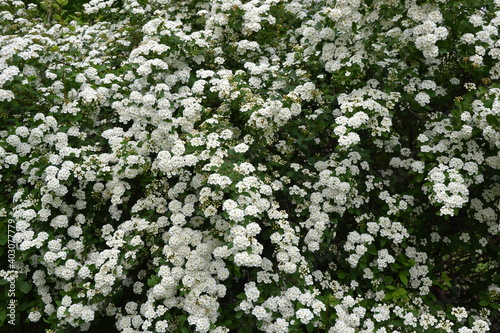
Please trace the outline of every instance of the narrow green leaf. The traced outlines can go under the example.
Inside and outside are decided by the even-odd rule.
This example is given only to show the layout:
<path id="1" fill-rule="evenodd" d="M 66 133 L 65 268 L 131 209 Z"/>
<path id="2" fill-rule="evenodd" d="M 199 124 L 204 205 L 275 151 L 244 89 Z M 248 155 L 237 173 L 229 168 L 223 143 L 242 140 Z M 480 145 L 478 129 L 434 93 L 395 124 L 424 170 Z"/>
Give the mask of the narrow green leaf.
<path id="1" fill-rule="evenodd" d="M 179 326 L 182 327 L 183 327 L 185 322 L 186 322 L 187 318 L 187 315 L 183 315 L 179 317 Z"/>
<path id="2" fill-rule="evenodd" d="M 408 285 L 408 279 L 405 275 L 401 274 L 400 273 L 399 277 L 402 283 L 406 286 Z"/>

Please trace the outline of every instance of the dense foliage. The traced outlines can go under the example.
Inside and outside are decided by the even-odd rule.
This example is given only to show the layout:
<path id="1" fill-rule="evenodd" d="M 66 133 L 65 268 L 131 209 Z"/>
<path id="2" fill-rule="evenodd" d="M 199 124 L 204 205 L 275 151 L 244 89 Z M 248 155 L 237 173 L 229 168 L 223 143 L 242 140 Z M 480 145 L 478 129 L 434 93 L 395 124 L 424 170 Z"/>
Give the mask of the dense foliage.
<path id="1" fill-rule="evenodd" d="M 103 331 L 134 332 L 443 332 L 476 333 L 499 330 L 500 90 L 500 0 L 152 0 L 28 1 L 0 0 L 0 206 L 1 284 L 16 283 L 16 327 L 35 332 Z M 7 287 L 0 298 L 0 324 L 11 325 L 7 307 L 12 298 Z M 15 264 L 6 250 L 11 243 L 17 246 Z"/>

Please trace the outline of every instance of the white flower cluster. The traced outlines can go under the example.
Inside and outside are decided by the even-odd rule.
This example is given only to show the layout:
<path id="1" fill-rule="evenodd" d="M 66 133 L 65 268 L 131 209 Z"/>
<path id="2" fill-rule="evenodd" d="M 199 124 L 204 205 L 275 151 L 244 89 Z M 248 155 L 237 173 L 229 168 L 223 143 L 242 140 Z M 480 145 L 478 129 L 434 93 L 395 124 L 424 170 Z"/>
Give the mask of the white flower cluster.
<path id="1" fill-rule="evenodd" d="M 448 29 L 443 26 L 438 26 L 443 20 L 443 16 L 439 9 L 429 11 L 415 6 L 409 9 L 409 16 L 415 21 L 420 23 L 420 25 L 413 27 L 413 35 L 415 39 L 415 47 L 422 52 L 425 58 L 429 59 L 436 58 L 439 54 L 439 49 L 435 42 L 446 39 L 448 35 Z"/>
<path id="2" fill-rule="evenodd" d="M 296 320 L 303 324 L 307 324 L 313 321 L 320 313 L 326 309 L 323 303 L 315 298 L 317 291 L 312 293 L 309 291 L 302 292 L 299 288 L 293 287 L 280 291 L 278 296 L 271 297 L 263 302 L 258 299 L 260 294 L 255 283 L 251 282 L 245 285 L 245 293 L 246 299 L 240 302 L 239 308 L 246 313 L 251 313 L 259 322 L 261 329 L 267 332 L 288 332 L 288 327 Z M 297 304 L 300 308 L 296 310 Z"/>
<path id="3" fill-rule="evenodd" d="M 38 329 L 96 331 L 105 316 L 119 332 L 230 332 L 240 330 L 276 333 L 317 331 L 377 333 L 410 331 L 483 332 L 496 330 L 497 254 L 500 151 L 500 91 L 499 0 L 485 0 L 480 5 L 442 1 L 347 1 L 216 0 L 184 1 L 91 0 L 58 5 L 53 1 L 30 5 L 18 0 L 0 0 L 0 189 L 0 213 L 18 253 L 10 271 L 0 271 L 2 278 L 21 280 L 17 294 L 27 331 Z"/>
<path id="4" fill-rule="evenodd" d="M 351 253 L 347 260 L 351 267 L 356 267 L 360 259 L 367 253 L 372 246 L 371 246 L 377 238 L 384 237 L 391 241 L 395 245 L 402 243 L 409 235 L 405 227 L 399 222 L 391 222 L 389 218 L 381 217 L 378 222 L 368 222 L 366 226 L 368 233 L 359 234 L 358 232 L 354 231 L 349 233 L 346 243 L 344 245 L 344 249 L 350 253 Z M 390 255 L 387 249 L 378 250 L 376 262 L 372 265 L 376 265 L 379 270 L 383 270 L 387 268 L 387 264 L 396 262 L 394 256 Z"/>
<path id="5" fill-rule="evenodd" d="M 444 165 L 441 165 L 430 170 L 428 178 L 432 183 L 432 192 L 431 199 L 435 202 L 442 206 L 440 210 L 441 214 L 446 215 L 454 215 L 454 209 L 460 209 L 468 200 L 469 191 L 467 187 L 464 183 L 464 179 L 456 169 L 448 167 Z"/>
<path id="6" fill-rule="evenodd" d="M 371 134 L 375 136 L 379 136 L 390 131 L 392 123 L 392 117 L 390 111 L 400 98 L 400 94 L 396 93 L 392 93 L 388 94 L 377 89 L 366 87 L 367 88 L 352 91 L 350 94 L 341 94 L 338 98 L 340 106 L 340 110 L 334 110 L 334 114 L 341 114 L 335 120 L 336 125 L 334 129 L 334 133 L 338 138 L 339 145 L 347 148 L 353 145 L 357 145 L 361 139 L 357 129 L 369 129 Z M 379 101 L 384 101 L 382 105 Z M 378 83 L 372 82 L 376 85 Z"/>

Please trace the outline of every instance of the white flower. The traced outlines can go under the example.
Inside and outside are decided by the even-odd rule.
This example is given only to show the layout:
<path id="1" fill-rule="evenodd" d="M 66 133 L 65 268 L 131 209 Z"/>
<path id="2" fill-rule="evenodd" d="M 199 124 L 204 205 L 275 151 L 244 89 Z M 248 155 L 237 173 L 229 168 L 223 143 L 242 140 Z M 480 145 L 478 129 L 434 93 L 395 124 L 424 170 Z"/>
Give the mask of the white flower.
<path id="1" fill-rule="evenodd" d="M 260 291 L 258 289 L 255 285 L 255 282 L 250 282 L 246 284 L 245 288 L 245 292 L 247 299 L 251 302 L 256 302 L 260 295 Z"/>
<path id="2" fill-rule="evenodd" d="M 73 225 L 69 227 L 67 233 L 68 231 L 68 235 L 73 238 L 78 238 L 81 236 L 83 232 L 81 227 L 77 225 Z"/>
<path id="3" fill-rule="evenodd" d="M 234 261 L 236 265 L 241 266 L 254 267 L 258 267 L 260 266 L 262 262 L 262 258 L 260 255 L 256 254 L 250 254 L 246 252 L 239 252 L 234 255 Z"/>
<path id="4" fill-rule="evenodd" d="M 227 199 L 223 204 L 223 209 L 227 211 L 231 210 L 237 207 L 237 203 L 233 200 L 231 199 Z"/>
<path id="5" fill-rule="evenodd" d="M 63 228 L 67 227 L 68 223 L 68 217 L 65 215 L 59 215 L 52 220 L 50 224 L 53 228 Z"/>
<path id="6" fill-rule="evenodd" d="M 229 217 L 232 220 L 236 222 L 240 222 L 244 220 L 245 215 L 244 211 L 238 208 L 235 208 L 228 211 Z"/>
<path id="7" fill-rule="evenodd" d="M 86 266 L 82 266 L 78 272 L 78 276 L 83 279 L 84 279 L 91 276 L 91 272 L 89 268 Z"/>
<path id="8" fill-rule="evenodd" d="M 161 333 L 166 332 L 166 331 L 168 327 L 168 322 L 166 320 L 162 320 L 157 322 L 155 327 L 156 331 L 157 332 Z"/>
<path id="9" fill-rule="evenodd" d="M 308 309 L 306 308 L 302 308 L 298 310 L 297 311 L 295 315 L 303 324 L 308 324 L 310 321 L 314 316 L 312 312 Z"/>
<path id="10" fill-rule="evenodd" d="M 239 144 L 233 148 L 236 151 L 234 152 L 241 153 L 245 153 L 249 148 L 249 146 L 245 143 L 241 143 Z"/>
<path id="11" fill-rule="evenodd" d="M 468 314 L 467 310 L 463 307 L 453 307 L 451 313 L 453 315 L 457 318 L 458 321 L 462 321 L 463 319 L 467 318 Z"/>
<path id="12" fill-rule="evenodd" d="M 490 328 L 487 322 L 481 319 L 478 319 L 474 321 L 473 326 L 472 328 L 473 332 L 482 333 L 488 332 Z"/>
<path id="13" fill-rule="evenodd" d="M 421 106 L 425 106 L 425 105 L 429 104 L 430 100 L 430 96 L 427 93 L 423 92 L 419 92 L 415 97 L 415 101 L 421 105 Z"/>
<path id="14" fill-rule="evenodd" d="M 246 232 L 248 236 L 253 237 L 260 233 L 261 229 L 261 228 L 259 224 L 255 222 L 250 222 L 246 227 Z"/>
<path id="15" fill-rule="evenodd" d="M 184 154 L 185 150 L 185 147 L 183 143 L 182 142 L 178 142 L 172 147 L 172 151 L 171 149 L 173 155 L 179 155 L 177 156 Z"/>
<path id="16" fill-rule="evenodd" d="M 343 125 L 339 125 L 334 128 L 334 132 L 336 135 L 341 136 L 345 135 L 346 131 L 347 131 L 347 127 Z"/>
<path id="17" fill-rule="evenodd" d="M 91 308 L 87 307 L 84 307 L 82 311 L 81 309 L 80 316 L 80 317 L 83 321 L 87 322 L 90 322 L 94 320 L 94 312 Z M 71 311 L 71 306 L 70 308 L 70 313 Z"/>
<path id="18" fill-rule="evenodd" d="M 267 320 L 269 320 L 271 316 L 270 313 L 268 313 L 264 307 L 260 306 L 256 306 L 253 310 L 252 313 L 257 319 L 262 321 Z"/>
<path id="19" fill-rule="evenodd" d="M 41 318 L 41 313 L 38 311 L 31 311 L 28 316 L 28 319 L 32 322 L 38 322 Z"/>

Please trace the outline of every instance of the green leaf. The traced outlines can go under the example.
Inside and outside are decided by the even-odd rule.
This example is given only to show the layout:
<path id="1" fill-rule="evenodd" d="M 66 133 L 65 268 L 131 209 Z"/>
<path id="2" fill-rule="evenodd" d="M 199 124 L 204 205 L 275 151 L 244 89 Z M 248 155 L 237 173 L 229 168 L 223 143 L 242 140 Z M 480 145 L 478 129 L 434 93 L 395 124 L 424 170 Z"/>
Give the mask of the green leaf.
<path id="1" fill-rule="evenodd" d="M 408 279 L 405 275 L 401 274 L 400 273 L 399 277 L 402 283 L 406 286 L 408 285 Z"/>
<path id="2" fill-rule="evenodd" d="M 187 318 L 187 315 L 183 315 L 179 317 L 179 326 L 182 327 L 183 327 L 185 322 L 186 322 Z"/>
<path id="3" fill-rule="evenodd" d="M 392 263 L 388 265 L 390 266 L 388 267 L 390 267 L 392 271 L 397 272 L 401 267 L 402 266 L 396 263 Z"/>
<path id="4" fill-rule="evenodd" d="M 490 300 L 488 299 L 484 299 L 480 301 L 479 304 L 479 305 L 484 306 L 488 306 L 490 304 Z"/>
<path id="5" fill-rule="evenodd" d="M 352 29 L 355 34 L 357 34 L 358 30 L 358 28 L 356 22 L 353 22 L 352 25 Z"/>
<path id="6" fill-rule="evenodd" d="M 19 310 L 21 311 L 25 311 L 26 309 L 31 308 L 37 304 L 39 302 L 35 301 L 34 301 L 27 303 L 23 303 L 19 306 Z"/>
<path id="7" fill-rule="evenodd" d="M 147 283 L 149 287 L 153 287 L 157 284 L 156 282 L 156 278 L 154 277 L 152 277 L 148 279 Z"/>
<path id="8" fill-rule="evenodd" d="M 415 179 L 416 182 L 419 183 L 423 180 L 424 180 L 425 176 L 424 174 L 418 174 Z"/>
<path id="9" fill-rule="evenodd" d="M 4 235 L 0 235 L 0 245 L 2 246 L 6 244 L 8 239 L 8 235 L 6 234 Z"/>
<path id="10" fill-rule="evenodd" d="M 24 281 L 22 282 L 21 282 L 19 286 L 19 290 L 25 294 L 29 293 L 29 292 L 32 288 L 30 284 Z"/>

